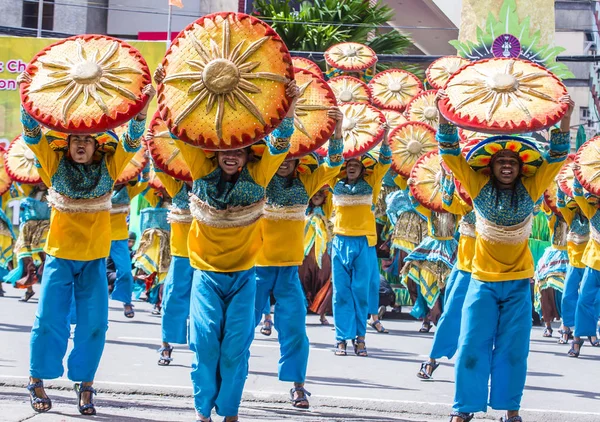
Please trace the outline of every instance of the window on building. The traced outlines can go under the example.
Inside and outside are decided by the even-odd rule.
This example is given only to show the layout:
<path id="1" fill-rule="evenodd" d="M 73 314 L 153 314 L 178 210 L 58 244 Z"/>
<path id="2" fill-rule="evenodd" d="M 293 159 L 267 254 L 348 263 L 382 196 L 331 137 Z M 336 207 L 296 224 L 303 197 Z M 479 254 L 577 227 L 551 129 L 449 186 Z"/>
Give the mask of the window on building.
<path id="1" fill-rule="evenodd" d="M 589 107 L 580 107 L 580 119 L 583 120 L 589 120 L 590 116 L 590 112 Z"/>
<path id="2" fill-rule="evenodd" d="M 27 28 L 37 28 L 38 22 L 39 0 L 24 0 L 23 4 L 22 27 Z M 54 16 L 54 0 L 43 0 L 42 29 L 51 31 L 53 30 Z"/>

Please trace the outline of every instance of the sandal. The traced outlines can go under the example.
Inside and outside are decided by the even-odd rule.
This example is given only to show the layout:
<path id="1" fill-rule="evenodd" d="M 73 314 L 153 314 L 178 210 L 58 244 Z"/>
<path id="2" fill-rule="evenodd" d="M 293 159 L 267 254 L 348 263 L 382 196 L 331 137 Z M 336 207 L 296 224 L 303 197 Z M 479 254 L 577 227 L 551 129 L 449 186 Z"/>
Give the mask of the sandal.
<path id="1" fill-rule="evenodd" d="M 30 398 L 30 404 L 33 410 L 38 413 L 44 413 L 49 411 L 52 407 L 52 403 L 49 397 L 41 397 L 36 394 L 35 389 L 40 388 L 44 388 L 43 382 L 41 380 L 33 384 L 29 383 L 26 387 L 29 392 Z"/>
<path id="2" fill-rule="evenodd" d="M 170 364 L 173 359 L 171 356 L 171 354 L 174 349 L 172 346 L 165 347 L 163 346 L 157 351 L 160 353 L 160 357 L 157 363 L 158 363 L 159 366 L 167 366 Z M 165 356 L 164 352 L 168 352 Z"/>
<path id="3" fill-rule="evenodd" d="M 600 340 L 596 339 L 597 340 L 593 341 L 591 336 L 588 336 L 588 339 L 592 347 L 600 347 Z"/>
<path id="4" fill-rule="evenodd" d="M 33 291 L 28 292 L 30 291 L 25 292 L 24 296 L 20 299 L 18 300 L 21 302 L 27 302 L 35 295 L 35 291 L 31 290 Z"/>
<path id="5" fill-rule="evenodd" d="M 134 306 L 131 304 L 125 304 L 124 307 L 124 316 L 128 318 L 133 318 L 135 314 L 134 310 L 133 309 Z"/>
<path id="6" fill-rule="evenodd" d="M 581 339 L 578 341 L 573 340 L 571 343 L 571 347 L 569 351 L 568 352 L 568 356 L 576 358 L 578 358 L 585 340 Z M 575 345 L 579 345 L 579 350 L 575 350 Z"/>
<path id="7" fill-rule="evenodd" d="M 338 341 L 335 346 L 335 355 L 338 356 L 346 356 L 347 354 L 347 350 L 346 352 L 347 345 L 346 341 Z"/>
<path id="8" fill-rule="evenodd" d="M 558 341 L 559 344 L 568 344 L 569 340 L 573 339 L 573 331 L 569 328 L 565 329 L 567 330 L 559 330 L 559 334 L 561 334 L 561 336 Z"/>
<path id="9" fill-rule="evenodd" d="M 307 397 L 311 397 L 311 393 L 307 391 L 304 387 L 295 387 L 290 390 L 290 399 L 294 408 L 306 410 L 310 407 Z M 303 396 L 294 399 L 294 394 L 297 392 L 303 393 Z"/>
<path id="10" fill-rule="evenodd" d="M 453 417 L 459 417 L 463 419 L 463 422 L 468 422 L 472 420 L 474 416 L 474 414 L 472 413 L 456 412 L 452 412 L 450 415 L 450 422 L 452 421 Z"/>
<path id="11" fill-rule="evenodd" d="M 437 362 L 433 363 L 428 361 L 422 363 L 419 372 L 417 373 L 417 377 L 424 380 L 428 380 L 432 379 L 432 376 L 435 370 L 439 367 L 439 363 Z M 427 369 L 428 366 L 431 367 L 431 372 L 428 372 Z"/>
<path id="12" fill-rule="evenodd" d="M 430 332 L 432 326 L 431 322 L 426 321 L 424 322 L 423 322 L 421 327 L 419 330 L 420 333 L 426 333 Z"/>
<path id="13" fill-rule="evenodd" d="M 546 327 L 543 333 L 543 337 L 546 338 L 551 338 L 553 333 L 553 332 L 552 328 L 550 328 Z"/>
<path id="14" fill-rule="evenodd" d="M 159 306 L 155 306 L 151 313 L 152 315 L 159 316 L 161 315 L 161 307 Z"/>
<path id="15" fill-rule="evenodd" d="M 502 418 L 501 416 L 500 422 L 523 422 L 521 417 L 519 416 L 514 416 L 509 418 L 503 416 Z"/>
<path id="16" fill-rule="evenodd" d="M 263 324 L 260 331 L 261 333 L 262 334 L 266 336 L 271 336 L 272 332 L 273 323 L 272 320 L 264 320 Z"/>
<path id="17" fill-rule="evenodd" d="M 363 340 L 355 339 L 357 340 L 352 340 L 353 348 L 354 346 L 354 351 L 357 356 L 363 357 L 367 357 L 368 355 L 366 345 L 364 340 Z M 359 344 L 360 346 L 362 343 L 363 347 L 359 349 Z"/>
<path id="18" fill-rule="evenodd" d="M 379 333 L 384 333 L 386 334 L 390 332 L 382 325 L 380 320 L 378 320 L 370 323 L 369 325 Z"/>
<path id="19" fill-rule="evenodd" d="M 88 416 L 96 415 L 96 410 L 93 401 L 93 397 L 96 393 L 96 391 L 93 387 L 89 386 L 82 386 L 77 382 L 74 386 L 75 391 L 77 395 L 78 400 L 77 407 L 80 414 Z M 90 400 L 88 404 L 81 405 L 81 395 L 85 392 L 90 392 Z"/>
<path id="20" fill-rule="evenodd" d="M 325 325 L 326 326 L 330 325 L 330 324 L 326 317 L 324 315 L 320 320 L 321 325 Z"/>

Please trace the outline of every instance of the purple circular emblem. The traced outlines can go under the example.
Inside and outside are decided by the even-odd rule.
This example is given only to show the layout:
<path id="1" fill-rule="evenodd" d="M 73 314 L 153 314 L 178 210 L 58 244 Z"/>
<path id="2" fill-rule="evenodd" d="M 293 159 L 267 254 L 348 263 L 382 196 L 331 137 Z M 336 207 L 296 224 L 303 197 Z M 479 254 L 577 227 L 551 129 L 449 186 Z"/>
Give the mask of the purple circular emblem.
<path id="1" fill-rule="evenodd" d="M 520 56 L 521 50 L 521 45 L 519 40 L 514 36 L 510 34 L 503 34 L 498 37 L 493 41 L 492 48 L 492 53 L 494 57 L 501 58 L 516 58 Z"/>

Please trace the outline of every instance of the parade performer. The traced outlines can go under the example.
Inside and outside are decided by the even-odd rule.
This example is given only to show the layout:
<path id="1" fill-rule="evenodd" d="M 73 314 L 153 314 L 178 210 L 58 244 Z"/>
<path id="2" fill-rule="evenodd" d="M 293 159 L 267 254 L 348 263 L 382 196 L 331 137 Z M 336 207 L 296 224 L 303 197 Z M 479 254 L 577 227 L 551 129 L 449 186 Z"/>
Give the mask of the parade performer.
<path id="1" fill-rule="evenodd" d="M 30 380 L 28 387 L 32 408 L 38 412 L 47 412 L 53 405 L 44 390 L 43 380 L 57 378 L 63 375 L 63 361 L 70 333 L 68 320 L 72 298 L 76 301 L 77 323 L 74 335 L 74 347 L 68 358 L 68 378 L 78 383 L 74 385 L 78 396 L 77 408 L 82 415 L 92 415 L 97 413 L 92 398 L 95 393 L 92 384 L 103 351 L 108 323 L 108 292 L 106 280 L 106 259 L 110 250 L 110 199 L 114 182 L 140 147 L 148 104 L 156 92 L 151 85 L 146 85 L 141 92 L 148 100 L 137 116 L 129 122 L 129 128 L 120 141 L 112 131 L 90 135 L 64 135 L 64 148 L 54 149 L 38 123 L 22 109 L 23 137 L 36 156 L 43 170 L 49 178 L 48 202 L 52 208 L 47 241 L 44 249 L 47 255 L 42 281 L 41 295 L 31 337 Z M 31 83 L 31 78 L 27 72 L 19 76 L 18 83 Z"/>
<path id="2" fill-rule="evenodd" d="M 558 130 L 553 131 L 547 156 L 544 160 L 534 144 L 522 138 L 505 135 L 485 139 L 471 149 L 467 160 L 461 153 L 457 131 L 440 112 L 440 125 L 437 136 L 442 157 L 447 165 L 472 199 L 477 216 L 476 227 L 477 235 L 472 266 L 472 275 L 463 309 L 456 369 L 456 390 L 451 422 L 462 422 L 472 420 L 473 412 L 486 411 L 489 402 L 492 408 L 507 411 L 504 422 L 520 422 L 519 409 L 525 383 L 531 326 L 531 299 L 528 280 L 533 276 L 533 259 L 527 243 L 530 233 L 534 204 L 561 169 L 569 149 L 570 117 L 574 104 L 567 95 L 560 98 L 560 103 L 569 105 Z M 440 91 L 436 100 L 447 100 L 447 93 Z M 491 395 L 487 388 L 491 375 Z M 530 177 L 523 177 L 526 170 Z"/>
<path id="3" fill-rule="evenodd" d="M 306 333 L 306 303 L 298 273 L 298 267 L 302 262 L 304 254 L 303 239 L 306 209 L 310 198 L 339 173 L 343 160 L 342 154 L 343 150 L 342 129 L 343 115 L 339 109 L 335 108 L 328 111 L 328 116 L 337 122 L 333 138 L 329 140 L 328 156 L 325 162 L 319 165 L 318 160 L 312 153 L 301 159 L 287 160 L 281 165 L 267 187 L 264 215 L 262 220 L 263 246 L 256 263 L 256 281 L 255 318 L 257 326 L 260 322 L 263 309 L 272 292 L 275 299 L 274 326 L 277 331 L 280 345 L 279 380 L 293 382 L 294 386 L 290 391 L 291 400 L 294 407 L 305 409 L 309 408 L 308 393 L 304 388 L 309 351 L 309 342 Z"/>
<path id="4" fill-rule="evenodd" d="M 128 217 L 131 201 L 139 194 L 147 189 L 148 181 L 149 167 L 145 166 L 142 172 L 140 179 L 136 178 L 120 185 L 115 185 L 112 194 L 111 201 L 112 205 L 111 212 L 111 247 L 109 256 L 112 260 L 115 266 L 116 278 L 112 292 L 111 299 L 123 302 L 124 314 L 126 318 L 133 318 L 135 314 L 131 302 L 133 290 L 133 276 L 131 270 L 132 265 L 129 245 L 129 238 Z"/>
<path id="5" fill-rule="evenodd" d="M 566 196 L 563 190 L 559 187 L 557 191 L 557 205 L 566 222 L 569 226 L 569 231 L 567 237 L 567 250 L 569 259 L 569 263 L 565 277 L 564 290 L 561 304 L 562 318 L 561 336 L 558 343 L 564 344 L 568 344 L 570 339 L 573 338 L 573 330 L 575 326 L 575 316 L 581 283 L 586 265 L 581 261 L 588 242 L 590 230 L 589 225 L 589 220 L 581 211 L 575 200 Z"/>
<path id="6" fill-rule="evenodd" d="M 306 223 L 304 231 L 304 259 L 302 264 L 299 268 L 299 276 L 308 302 L 309 310 L 319 315 L 320 322 L 324 325 L 329 325 L 326 314 L 332 312 L 332 300 L 333 290 L 331 282 L 331 243 L 332 227 L 331 218 L 332 208 L 330 186 L 324 186 L 310 200 L 306 213 Z"/>
<path id="7" fill-rule="evenodd" d="M 600 347 L 600 342 L 597 338 L 597 328 L 600 306 L 600 267 L 600 200 L 594 204 L 590 203 L 583 191 L 580 181 L 575 177 L 573 185 L 573 198 L 590 223 L 590 239 L 587 243 L 581 262 L 586 266 L 581 284 L 581 288 L 576 308 L 574 337 L 571 348 L 567 354 L 572 357 L 579 357 L 584 341 L 582 337 L 587 337 L 593 347 Z M 579 164 L 573 164 L 574 170 L 578 168 Z"/>
<path id="8" fill-rule="evenodd" d="M 332 271 L 334 323 L 336 331 L 336 356 L 346 356 L 347 340 L 352 340 L 355 354 L 364 357 L 368 355 L 365 340 L 366 326 L 369 310 L 369 296 L 375 276 L 379 282 L 378 264 L 375 248 L 377 240 L 375 217 L 373 211 L 381 186 L 381 182 L 391 164 L 391 150 L 388 143 L 387 132 L 389 128 L 385 124 L 385 136 L 380 148 L 378 160 L 370 152 L 358 158 L 348 159 L 345 163 L 345 176 L 337 180 L 333 188 L 333 203 L 335 216 L 334 235 L 332 246 Z"/>
<path id="9" fill-rule="evenodd" d="M 13 244 L 15 239 L 15 235 L 13 230 L 12 223 L 3 211 L 6 202 L 10 197 L 10 190 L 0 197 L 0 281 L 0 296 L 4 295 L 1 282 L 8 274 L 8 269 L 9 263 L 11 263 L 13 259 Z"/>
<path id="10" fill-rule="evenodd" d="M 422 363 L 417 376 L 422 379 L 431 379 L 434 371 L 440 366 L 437 360 L 444 356 L 451 359 L 457 351 L 463 306 L 471 277 L 471 268 L 475 247 L 475 213 L 470 205 L 464 202 L 456 192 L 453 176 L 449 175 L 443 183 L 444 192 L 443 199 L 444 208 L 449 212 L 461 216 L 458 230 L 460 234 L 458 245 L 456 262 L 446 284 L 443 307 L 443 312 L 438 323 L 428 361 Z"/>
<path id="11" fill-rule="evenodd" d="M 548 225 L 551 236 L 551 246 L 547 248 L 538 262 L 535 274 L 536 290 L 539 295 L 540 310 L 545 326 L 543 337 L 552 337 L 553 332 L 551 324 L 553 320 L 559 320 L 561 316 L 560 303 L 562 299 L 561 295 L 564 289 L 564 283 L 569 261 L 567 249 L 567 233 L 569 229 L 568 225 L 562 215 L 555 213 L 547 207 L 544 202 L 543 209 L 548 221 Z"/>

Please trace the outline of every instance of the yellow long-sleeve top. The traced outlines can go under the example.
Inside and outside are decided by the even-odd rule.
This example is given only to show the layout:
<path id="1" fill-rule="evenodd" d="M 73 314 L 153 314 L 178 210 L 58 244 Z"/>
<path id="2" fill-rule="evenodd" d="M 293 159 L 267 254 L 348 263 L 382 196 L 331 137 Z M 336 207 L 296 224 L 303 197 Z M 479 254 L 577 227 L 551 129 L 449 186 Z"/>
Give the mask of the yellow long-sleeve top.
<path id="1" fill-rule="evenodd" d="M 179 141 L 175 140 L 191 172 L 194 182 L 190 202 L 190 209 L 193 219 L 188 239 L 188 248 L 191 266 L 199 270 L 219 272 L 231 272 L 247 270 L 255 266 L 257 256 L 261 248 L 261 226 L 259 221 L 263 211 L 265 189 L 283 161 L 289 148 L 289 140 L 293 132 L 293 118 L 285 118 L 280 125 L 268 138 L 268 147 L 259 161 L 246 164 L 240 172 L 235 182 L 224 182 L 222 171 L 215 160 L 211 160 L 202 150 Z"/>
<path id="2" fill-rule="evenodd" d="M 528 244 L 534 204 L 561 169 L 569 147 L 569 134 L 553 131 L 551 139 L 548 160 L 543 162 L 533 177 L 518 179 L 513 191 L 495 189 L 489 176 L 473 170 L 469 165 L 460 150 L 456 128 L 451 125 L 441 125 L 437 134 L 442 158 L 473 200 L 476 217 L 477 236 L 472 264 L 472 277 L 477 280 L 489 282 L 516 280 L 534 277 L 534 263 Z"/>
<path id="3" fill-rule="evenodd" d="M 576 202 L 572 199 L 566 201 L 565 196 L 559 188 L 558 195 L 557 205 L 569 227 L 569 232 L 567 236 L 567 249 L 570 265 L 577 268 L 585 268 L 585 264 L 581 261 L 589 239 L 589 220 L 584 216 Z"/>
<path id="4" fill-rule="evenodd" d="M 460 235 L 458 243 L 457 256 L 457 268 L 462 271 L 468 272 L 472 272 L 472 262 L 475 251 L 475 214 L 472 207 L 463 201 L 456 192 L 453 192 L 450 201 L 444 200 L 443 205 L 444 209 L 453 214 L 461 216 L 458 227 Z"/>
<path id="5" fill-rule="evenodd" d="M 589 220 L 590 228 L 590 238 L 587 244 L 580 262 L 595 270 L 600 271 L 600 209 L 597 205 L 590 203 L 584 195 L 583 190 L 577 179 L 575 179 L 573 191 L 574 200 L 576 201 L 582 212 L 587 218 Z"/>
<path id="6" fill-rule="evenodd" d="M 304 236 L 306 208 L 311 197 L 339 173 L 343 161 L 342 156 L 343 144 L 341 139 L 330 141 L 327 162 L 320 165 L 316 170 L 309 174 L 299 174 L 296 178 L 290 179 L 275 175 L 266 189 L 266 200 L 264 216 L 262 220 L 262 226 L 263 244 L 256 265 L 261 266 L 298 266 L 302 264 L 304 257 Z"/>
<path id="7" fill-rule="evenodd" d="M 381 187 L 382 180 L 391 165 L 391 150 L 385 141 L 381 146 L 378 160 L 371 173 L 366 175 L 353 184 L 349 184 L 346 179 L 338 179 L 333 188 L 333 203 L 335 216 L 334 229 L 334 234 L 353 237 L 366 236 L 369 246 L 375 246 L 377 242 L 376 225 L 375 217 L 373 212 Z"/>
<path id="8" fill-rule="evenodd" d="M 42 132 L 40 125 L 22 109 L 21 116 L 23 127 L 23 138 L 36 156 L 43 170 L 48 176 L 49 186 L 48 201 L 52 207 L 48 236 L 44 250 L 47 254 L 59 258 L 80 261 L 88 261 L 107 257 L 110 251 L 111 231 L 110 217 L 111 193 L 115 181 L 139 148 L 146 121 L 131 120 L 127 132 L 117 144 L 114 154 L 102 156 L 100 160 L 89 165 L 78 164 L 68 158 L 65 152 L 54 150 Z"/>
<path id="9" fill-rule="evenodd" d="M 128 239 L 129 233 L 127 218 L 129 214 L 130 203 L 137 195 L 141 193 L 148 187 L 148 181 L 143 179 L 132 185 L 127 184 L 113 190 L 111 201 L 112 203 L 112 207 L 110 216 L 111 224 L 111 240 L 115 241 Z"/>
<path id="10" fill-rule="evenodd" d="M 552 246 L 554 249 L 566 251 L 568 250 L 567 245 L 567 241 L 568 225 L 562 216 L 557 216 L 544 202 L 543 209 L 546 216 L 551 239 Z"/>
<path id="11" fill-rule="evenodd" d="M 171 226 L 170 237 L 170 241 L 171 255 L 188 258 L 189 257 L 188 248 L 188 237 L 191 227 L 192 219 L 189 207 L 189 199 L 190 187 L 184 182 L 176 179 L 155 168 L 155 173 L 164 186 L 167 192 L 172 198 L 172 204 L 170 208 L 168 219 Z"/>

